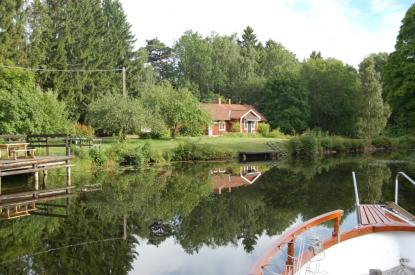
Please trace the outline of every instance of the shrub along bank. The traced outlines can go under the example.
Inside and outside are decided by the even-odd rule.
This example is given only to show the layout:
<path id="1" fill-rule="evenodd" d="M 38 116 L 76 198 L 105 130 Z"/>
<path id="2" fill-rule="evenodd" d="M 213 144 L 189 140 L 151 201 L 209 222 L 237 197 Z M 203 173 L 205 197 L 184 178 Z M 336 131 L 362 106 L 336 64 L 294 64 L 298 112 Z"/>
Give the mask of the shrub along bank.
<path id="1" fill-rule="evenodd" d="M 166 163 L 172 161 L 197 161 L 220 160 L 231 160 L 237 157 L 233 150 L 225 150 L 216 148 L 214 145 L 188 141 L 180 142 L 173 150 L 162 150 L 154 148 L 149 142 L 144 143 L 143 145 L 129 146 L 124 142 L 117 142 L 106 148 L 90 148 L 87 154 L 86 154 L 84 149 L 73 149 L 73 153 L 80 158 L 89 158 L 96 168 L 114 167 L 121 166 L 139 167 L 146 164 L 157 163 Z"/>
<path id="2" fill-rule="evenodd" d="M 371 140 L 344 138 L 346 137 L 322 135 L 318 133 L 308 132 L 301 136 L 293 137 L 288 144 L 288 150 L 290 155 L 295 157 L 308 156 L 318 156 L 343 153 L 370 152 L 378 150 L 400 150 L 415 149 L 415 137 L 411 136 L 406 136 L 395 138 L 380 136 Z"/>

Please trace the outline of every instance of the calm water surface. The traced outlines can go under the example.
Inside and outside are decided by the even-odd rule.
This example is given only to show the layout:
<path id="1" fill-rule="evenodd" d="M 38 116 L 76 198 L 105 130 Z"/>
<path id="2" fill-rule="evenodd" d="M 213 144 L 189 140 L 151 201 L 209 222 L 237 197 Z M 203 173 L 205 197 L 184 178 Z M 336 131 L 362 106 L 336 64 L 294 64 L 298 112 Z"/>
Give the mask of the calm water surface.
<path id="1" fill-rule="evenodd" d="M 332 158 L 317 161 L 307 161 L 241 164 L 237 163 L 219 163 L 175 165 L 128 172 L 92 172 L 77 170 L 73 176 L 77 191 L 69 198 L 64 198 L 36 204 L 37 210 L 31 215 L 9 220 L 0 220 L 0 274 L 167 274 L 246 274 L 257 259 L 287 228 L 320 214 L 337 209 L 345 209 L 346 216 L 342 224 L 342 231 L 355 227 L 354 196 L 351 172 L 357 171 L 361 202 L 379 202 L 393 200 L 394 194 L 393 178 L 398 171 L 404 171 L 415 178 L 415 163 L 412 155 L 382 155 L 362 157 Z M 19 192 L 33 188 L 32 178 L 7 179 L 3 186 L 3 193 Z M 400 203 L 415 214 L 415 187 L 403 182 L 400 191 Z M 49 177 L 48 189 L 63 186 L 65 178 L 63 172 L 54 171 Z M 331 232 L 329 226 L 320 226 L 310 233 L 319 236 L 328 236 Z M 92 191 L 81 193 L 82 189 Z"/>

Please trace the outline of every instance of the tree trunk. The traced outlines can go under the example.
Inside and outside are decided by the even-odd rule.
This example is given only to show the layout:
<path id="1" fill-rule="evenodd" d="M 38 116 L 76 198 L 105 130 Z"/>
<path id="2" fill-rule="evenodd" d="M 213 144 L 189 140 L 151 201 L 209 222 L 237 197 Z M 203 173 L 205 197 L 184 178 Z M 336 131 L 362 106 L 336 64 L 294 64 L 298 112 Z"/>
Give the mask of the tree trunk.
<path id="1" fill-rule="evenodd" d="M 177 128 L 175 125 L 174 128 L 172 130 L 172 138 L 175 139 L 176 139 L 177 133 Z"/>

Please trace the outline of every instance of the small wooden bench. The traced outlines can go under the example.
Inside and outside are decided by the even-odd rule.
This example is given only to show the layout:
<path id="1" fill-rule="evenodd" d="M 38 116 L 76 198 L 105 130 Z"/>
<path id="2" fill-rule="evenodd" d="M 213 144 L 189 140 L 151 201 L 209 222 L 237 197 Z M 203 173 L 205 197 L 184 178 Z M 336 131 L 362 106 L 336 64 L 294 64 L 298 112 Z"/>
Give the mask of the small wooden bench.
<path id="1" fill-rule="evenodd" d="M 17 160 L 19 152 L 24 152 L 24 157 L 26 158 L 27 157 L 34 158 L 34 149 L 29 149 L 28 147 L 29 143 L 9 143 L 5 144 L 0 144 L 0 151 L 1 149 L 3 153 L 4 151 L 7 159 L 13 158 L 11 159 Z M 0 156 L 1 158 L 3 154 L 1 154 Z"/>
<path id="2" fill-rule="evenodd" d="M 0 159 L 4 158 L 8 158 L 9 157 L 9 153 L 7 149 L 0 149 Z"/>
<path id="3" fill-rule="evenodd" d="M 27 157 L 34 159 L 32 158 L 35 158 L 35 153 L 36 149 L 28 148 L 24 149 L 10 149 L 9 152 L 11 156 L 14 160 L 17 160 L 18 158 L 19 153 L 24 153 L 24 158 L 28 158 Z"/>

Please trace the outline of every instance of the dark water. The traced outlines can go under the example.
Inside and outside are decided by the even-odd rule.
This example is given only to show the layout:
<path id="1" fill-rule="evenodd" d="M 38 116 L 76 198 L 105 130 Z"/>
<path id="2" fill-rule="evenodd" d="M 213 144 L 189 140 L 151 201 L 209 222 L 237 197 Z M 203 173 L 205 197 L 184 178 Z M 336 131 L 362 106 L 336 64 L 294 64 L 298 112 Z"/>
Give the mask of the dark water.
<path id="1" fill-rule="evenodd" d="M 415 178 L 415 160 L 411 155 L 383 155 L 366 157 L 331 158 L 318 161 L 240 164 L 236 163 L 219 163 L 176 165 L 124 172 L 74 172 L 74 184 L 79 188 L 72 197 L 39 204 L 37 214 L 0 222 L 0 274 L 213 274 L 246 274 L 255 261 L 283 231 L 299 222 L 336 209 L 343 209 L 346 214 L 342 224 L 342 230 L 351 229 L 356 223 L 354 208 L 355 202 L 351 171 L 357 171 L 361 202 L 393 201 L 394 193 L 393 179 L 398 171 L 404 171 Z M 400 189 L 400 204 L 415 213 L 415 187 L 403 182 Z M 31 179 L 21 178 L 7 180 L 3 185 L 4 192 L 18 192 L 32 188 Z M 63 186 L 65 181 L 63 171 L 50 173 L 48 188 Z M 330 233 L 329 228 L 319 227 L 315 233 L 321 235 Z M 80 192 L 81 186 L 88 186 L 95 192 Z"/>

